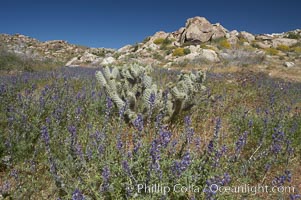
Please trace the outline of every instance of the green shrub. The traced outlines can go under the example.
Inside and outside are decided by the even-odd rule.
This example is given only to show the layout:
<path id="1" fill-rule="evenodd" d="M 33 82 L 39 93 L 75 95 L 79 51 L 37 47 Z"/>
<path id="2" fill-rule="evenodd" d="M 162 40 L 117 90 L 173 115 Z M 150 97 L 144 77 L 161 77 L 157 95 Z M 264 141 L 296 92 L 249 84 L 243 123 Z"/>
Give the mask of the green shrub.
<path id="1" fill-rule="evenodd" d="M 224 49 L 230 49 L 231 47 L 231 45 L 226 38 L 218 38 L 220 39 L 213 40 L 212 43 L 214 43 L 219 47 L 217 48 Z"/>
<path id="2" fill-rule="evenodd" d="M 184 54 L 186 55 L 191 53 L 191 50 L 187 48 L 184 49 Z"/>
<path id="3" fill-rule="evenodd" d="M 276 55 L 280 52 L 276 49 L 274 48 L 269 48 L 265 49 L 265 52 L 269 55 Z"/>
<path id="4" fill-rule="evenodd" d="M 300 34 L 295 33 L 293 32 L 289 32 L 287 38 L 292 39 L 301 39 L 301 38 Z"/>
<path id="5" fill-rule="evenodd" d="M 162 61 L 164 58 L 162 55 L 157 52 L 156 51 L 153 55 L 152 54 L 153 58 L 157 60 Z"/>
<path id="6" fill-rule="evenodd" d="M 180 47 L 178 48 L 177 48 L 174 50 L 172 55 L 175 56 L 179 56 L 177 57 L 181 56 L 184 56 L 185 54 L 184 50 L 186 49 Z"/>
<path id="7" fill-rule="evenodd" d="M 141 42 L 144 43 L 145 43 L 149 41 L 151 37 L 149 37 L 151 36 L 147 37 Z"/>
<path id="8" fill-rule="evenodd" d="M 222 48 L 230 49 L 231 48 L 231 44 L 225 39 L 224 39 L 219 42 L 219 46 Z"/>
<path id="9" fill-rule="evenodd" d="M 277 48 L 278 50 L 286 52 L 290 50 L 290 48 L 288 46 L 284 45 L 279 45 Z"/>
<path id="10" fill-rule="evenodd" d="M 299 53 L 300 55 L 301 51 L 301 47 L 297 46 L 296 47 L 292 47 L 291 50 L 296 53 Z"/>
<path id="11" fill-rule="evenodd" d="M 163 38 L 158 38 L 154 40 L 153 43 L 157 45 L 159 45 L 163 43 L 165 39 Z"/>

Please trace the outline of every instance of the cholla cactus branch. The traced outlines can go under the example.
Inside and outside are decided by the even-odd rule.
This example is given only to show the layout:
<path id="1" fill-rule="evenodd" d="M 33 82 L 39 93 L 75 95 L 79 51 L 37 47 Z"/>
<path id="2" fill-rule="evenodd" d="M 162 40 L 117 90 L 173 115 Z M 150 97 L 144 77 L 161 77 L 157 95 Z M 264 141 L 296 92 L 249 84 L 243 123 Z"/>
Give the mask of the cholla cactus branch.
<path id="1" fill-rule="evenodd" d="M 156 115 L 160 113 L 165 115 L 164 120 L 171 120 L 182 111 L 189 109 L 195 104 L 195 97 L 200 91 L 204 89 L 203 83 L 205 79 L 205 75 L 202 71 L 198 71 L 196 74 L 190 73 L 180 74 L 176 83 L 167 83 L 170 93 L 168 96 L 164 97 L 163 88 L 158 88 L 156 84 L 153 83 L 150 74 L 153 69 L 150 67 L 144 67 L 134 64 L 127 67 L 125 66 L 121 68 L 113 67 L 110 71 L 110 67 L 104 67 L 102 71 L 96 72 L 96 78 L 104 89 L 106 94 L 110 97 L 119 110 L 123 109 L 127 102 L 127 108 L 124 113 L 125 117 L 128 121 L 133 122 L 140 113 L 144 117 L 149 117 L 149 113 Z M 151 95 L 157 97 L 152 100 Z"/>

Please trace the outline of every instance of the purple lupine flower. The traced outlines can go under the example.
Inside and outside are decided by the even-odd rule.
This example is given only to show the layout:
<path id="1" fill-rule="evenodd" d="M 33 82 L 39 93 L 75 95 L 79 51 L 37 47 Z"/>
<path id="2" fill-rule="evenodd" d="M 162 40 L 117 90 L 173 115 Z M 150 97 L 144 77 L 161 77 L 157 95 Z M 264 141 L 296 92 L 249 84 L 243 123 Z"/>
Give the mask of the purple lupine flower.
<path id="1" fill-rule="evenodd" d="M 216 124 L 214 130 L 214 137 L 215 139 L 219 137 L 219 132 L 221 128 L 221 119 L 219 116 L 216 120 Z"/>
<path id="2" fill-rule="evenodd" d="M 181 170 L 184 171 L 188 168 L 191 163 L 191 160 L 190 153 L 188 150 L 184 155 L 181 162 Z"/>
<path id="3" fill-rule="evenodd" d="M 149 100 L 151 108 L 153 107 L 156 99 L 156 97 L 154 93 L 151 93 Z"/>
<path id="4" fill-rule="evenodd" d="M 171 171 L 174 176 L 179 177 L 181 174 L 181 165 L 179 161 L 174 161 L 171 167 Z"/>
<path id="5" fill-rule="evenodd" d="M 46 145 L 46 148 L 48 148 L 50 144 L 50 136 L 49 138 L 48 130 L 46 126 L 42 126 L 41 132 L 42 136 L 43 139 Z M 47 149 L 46 149 L 47 151 L 49 150 Z"/>
<path id="6" fill-rule="evenodd" d="M 75 148 L 76 150 L 76 154 L 81 160 L 85 159 L 83 157 L 83 153 L 82 146 L 80 144 L 76 144 Z"/>
<path id="7" fill-rule="evenodd" d="M 103 184 L 102 182 L 102 187 L 101 191 L 103 192 L 107 192 L 109 188 L 109 187 L 110 171 L 108 167 L 106 165 L 103 169 L 102 174 Z"/>
<path id="8" fill-rule="evenodd" d="M 133 156 L 133 155 L 131 151 L 129 151 L 127 152 L 127 156 L 130 160 Z"/>
<path id="9" fill-rule="evenodd" d="M 206 199 L 214 199 L 214 197 L 217 193 L 218 189 L 218 187 L 222 186 L 226 186 L 227 185 L 231 182 L 231 178 L 229 174 L 227 173 L 225 173 L 221 176 L 216 176 L 207 180 L 206 181 L 206 187 L 205 187 L 203 192 L 205 193 L 206 197 Z"/>
<path id="10" fill-rule="evenodd" d="M 274 155 L 278 156 L 277 155 L 282 149 L 282 144 L 284 140 L 284 138 L 285 136 L 283 131 L 281 131 L 281 127 L 277 128 L 274 129 L 274 134 L 272 135 L 272 139 L 273 141 L 271 147 L 271 151 Z"/>
<path id="11" fill-rule="evenodd" d="M 50 124 L 51 122 L 51 118 L 47 117 L 45 121 L 46 121 L 47 124 Z"/>
<path id="12" fill-rule="evenodd" d="M 299 194 L 290 194 L 289 198 L 290 196 L 290 200 L 296 200 L 301 199 L 301 195 Z"/>
<path id="13" fill-rule="evenodd" d="M 201 138 L 199 137 L 197 137 L 194 142 L 195 142 L 195 145 L 198 151 L 200 151 L 201 145 Z"/>
<path id="14" fill-rule="evenodd" d="M 167 130 L 167 127 L 163 127 L 165 128 L 161 128 L 159 131 L 160 141 L 160 143 L 165 149 L 169 143 L 171 139 L 171 132 Z"/>
<path id="15" fill-rule="evenodd" d="M 129 165 L 127 161 L 125 160 L 123 160 L 122 163 L 122 167 L 124 171 L 125 171 L 127 175 L 131 176 L 131 170 Z"/>
<path id="16" fill-rule="evenodd" d="M 158 139 L 154 139 L 152 142 L 150 152 L 150 156 L 152 161 L 151 165 L 151 169 L 154 169 L 155 170 L 158 175 L 159 173 L 159 177 L 162 178 L 162 173 L 159 162 L 161 158 L 160 153 L 160 148 L 161 146 Z"/>
<path id="17" fill-rule="evenodd" d="M 271 168 L 271 164 L 269 163 L 268 162 L 265 166 L 265 173 L 269 171 Z"/>
<path id="18" fill-rule="evenodd" d="M 214 152 L 214 141 L 212 140 L 210 140 L 207 148 L 208 148 L 208 153 L 211 154 Z"/>
<path id="19" fill-rule="evenodd" d="M 184 155 L 181 161 L 180 162 L 178 161 L 174 161 L 171 167 L 172 173 L 177 177 L 181 176 L 182 173 L 190 166 L 191 162 L 190 152 L 188 150 Z"/>
<path id="20" fill-rule="evenodd" d="M 285 170 L 286 180 L 289 182 L 291 182 L 291 177 L 292 175 L 290 171 L 289 170 Z"/>
<path id="21" fill-rule="evenodd" d="M 277 176 L 273 179 L 272 184 L 278 186 L 283 186 L 287 180 L 288 183 L 289 182 L 291 182 L 291 172 L 289 170 L 285 170 L 284 174 L 279 176 Z"/>
<path id="22" fill-rule="evenodd" d="M 92 159 L 93 154 L 92 150 L 89 145 L 86 147 L 86 155 L 89 161 Z"/>
<path id="23" fill-rule="evenodd" d="M 97 149 L 98 153 L 99 156 L 103 154 L 104 152 L 104 146 L 101 144 L 100 144 Z"/>
<path id="24" fill-rule="evenodd" d="M 113 102 L 111 98 L 109 97 L 107 97 L 106 100 L 106 106 L 108 110 L 112 110 L 111 109 L 113 106 Z"/>
<path id="25" fill-rule="evenodd" d="M 248 132 L 246 130 L 239 138 L 237 142 L 234 144 L 236 145 L 235 152 L 237 156 L 241 151 L 242 149 L 245 145 L 247 141 Z"/>
<path id="26" fill-rule="evenodd" d="M 188 144 L 189 143 L 193 142 L 192 141 L 192 138 L 194 134 L 194 130 L 191 126 L 191 120 L 190 116 L 186 116 L 184 119 L 185 127 L 185 131 Z"/>
<path id="27" fill-rule="evenodd" d="M 71 134 L 70 139 L 70 150 L 72 155 L 75 156 L 77 151 L 76 147 L 77 143 L 77 139 L 76 128 L 75 126 L 69 126 L 68 129 L 69 133 Z"/>
<path id="28" fill-rule="evenodd" d="M 134 121 L 133 124 L 136 129 L 140 132 L 142 131 L 144 126 L 143 123 L 143 119 L 141 114 L 140 113 Z"/>
<path id="29" fill-rule="evenodd" d="M 81 193 L 79 189 L 76 189 L 72 194 L 72 200 L 85 200 L 85 198 L 83 194 Z"/>
<path id="30" fill-rule="evenodd" d="M 14 178 L 16 181 L 18 178 L 18 171 L 15 169 L 13 169 L 10 174 L 10 176 Z"/>
<path id="31" fill-rule="evenodd" d="M 1 193 L 5 193 L 9 191 L 11 187 L 11 186 L 10 182 L 6 180 L 3 185 L 2 188 L 0 186 L 0 191 Z"/>
<path id="32" fill-rule="evenodd" d="M 121 152 L 123 145 L 120 135 L 117 135 L 117 142 L 116 147 L 119 152 Z"/>
<path id="33" fill-rule="evenodd" d="M 54 160 L 54 159 L 51 154 L 50 143 L 50 138 L 48 132 L 48 130 L 46 126 L 43 126 L 41 131 L 42 137 L 45 143 L 45 148 L 48 155 L 48 159 L 50 166 L 50 170 L 51 174 L 55 177 L 56 181 L 56 182 L 60 182 L 59 178 L 57 174 L 57 169 L 56 164 Z"/>
<path id="34" fill-rule="evenodd" d="M 162 114 L 158 114 L 156 117 L 155 122 L 155 126 L 156 130 L 159 130 L 161 127 L 162 118 L 163 118 Z"/>
<path id="35" fill-rule="evenodd" d="M 222 180 L 222 185 L 228 185 L 231 181 L 231 177 L 228 173 L 224 173 L 224 176 Z"/>
<path id="36" fill-rule="evenodd" d="M 136 154 L 137 154 L 141 146 L 141 139 L 140 141 L 139 139 L 135 141 L 134 144 L 133 152 Z"/>

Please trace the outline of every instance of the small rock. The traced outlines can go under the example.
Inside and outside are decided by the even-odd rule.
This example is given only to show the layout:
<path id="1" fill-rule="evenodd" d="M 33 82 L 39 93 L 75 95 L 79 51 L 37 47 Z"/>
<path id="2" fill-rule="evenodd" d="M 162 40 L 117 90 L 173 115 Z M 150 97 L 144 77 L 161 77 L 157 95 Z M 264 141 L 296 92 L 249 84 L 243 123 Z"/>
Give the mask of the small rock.
<path id="1" fill-rule="evenodd" d="M 108 57 L 104 59 L 101 63 L 101 65 L 108 65 L 113 63 L 117 60 L 116 59 L 112 57 Z"/>
<path id="2" fill-rule="evenodd" d="M 295 66 L 295 63 L 293 62 L 285 62 L 284 65 L 285 67 L 290 68 Z"/>

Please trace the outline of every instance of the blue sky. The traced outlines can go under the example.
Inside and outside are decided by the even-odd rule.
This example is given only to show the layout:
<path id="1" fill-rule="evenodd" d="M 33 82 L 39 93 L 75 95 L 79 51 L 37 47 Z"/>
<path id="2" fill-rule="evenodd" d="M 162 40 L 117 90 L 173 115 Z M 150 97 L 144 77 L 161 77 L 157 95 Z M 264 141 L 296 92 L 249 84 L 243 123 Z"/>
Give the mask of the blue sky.
<path id="1" fill-rule="evenodd" d="M 58 0 L 50 0 L 46 1 L 40 0 L 5 0 L 0 3 L 0 33 L 6 33 L 10 34 L 19 33 L 33 37 L 42 41 L 58 39 L 66 40 L 71 43 L 94 47 L 103 47 L 118 48 L 128 44 L 133 44 L 142 40 L 146 37 L 160 30 L 168 32 L 174 31 L 185 25 L 186 19 L 195 16 L 203 16 L 213 23 L 220 22 L 223 26 L 229 30 L 244 30 L 253 33 L 266 33 L 281 32 L 301 28 L 301 0 L 260 0 L 239 1 L 237 0 L 226 0 L 222 1 L 216 0 L 203 1 L 199 0 L 172 1 L 156 0 L 149 1 L 127 0 L 113 0 L 109 1 L 95 0 L 68 1 Z"/>

